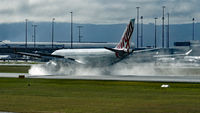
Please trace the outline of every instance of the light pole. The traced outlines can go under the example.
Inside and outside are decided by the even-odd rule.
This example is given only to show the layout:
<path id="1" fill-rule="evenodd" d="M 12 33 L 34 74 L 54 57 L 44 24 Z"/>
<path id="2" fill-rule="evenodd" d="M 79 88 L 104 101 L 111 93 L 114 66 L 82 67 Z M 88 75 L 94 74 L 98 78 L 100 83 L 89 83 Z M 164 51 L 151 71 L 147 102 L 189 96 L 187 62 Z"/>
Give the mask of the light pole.
<path id="1" fill-rule="evenodd" d="M 195 18 L 192 19 L 193 23 L 193 29 L 192 40 L 194 40 L 194 32 L 195 28 L 194 24 Z"/>
<path id="2" fill-rule="evenodd" d="M 52 21 L 52 50 L 53 48 L 54 36 L 54 22 L 55 18 L 53 18 Z"/>
<path id="3" fill-rule="evenodd" d="M 28 32 L 27 28 L 28 26 L 28 19 L 25 19 L 26 24 L 25 25 L 25 47 L 27 50 L 27 36 L 28 38 L 27 34 L 28 35 L 27 31 Z"/>
<path id="4" fill-rule="evenodd" d="M 168 18 L 168 22 L 167 33 L 167 48 L 169 48 L 169 13 L 167 13 Z"/>
<path id="5" fill-rule="evenodd" d="M 36 49 L 36 29 L 37 25 L 32 25 L 34 34 L 33 35 L 34 45 L 34 49 Z"/>
<path id="6" fill-rule="evenodd" d="M 139 45 L 139 8 L 141 7 L 136 7 L 137 9 L 137 49 Z"/>
<path id="7" fill-rule="evenodd" d="M 27 51 L 27 42 L 28 32 L 27 34 L 28 30 L 27 31 L 28 23 L 28 19 L 25 19 L 25 48 Z"/>
<path id="8" fill-rule="evenodd" d="M 81 28 L 84 26 L 77 26 L 79 30 L 79 43 L 81 42 L 81 38 L 84 37 L 80 35 L 81 33 Z"/>
<path id="9" fill-rule="evenodd" d="M 71 50 L 73 47 L 73 12 L 69 12 L 71 13 Z"/>
<path id="10" fill-rule="evenodd" d="M 157 32 L 156 34 L 157 30 L 156 26 L 157 28 L 156 21 L 158 18 L 154 18 L 155 20 L 155 39 L 154 40 L 155 48 L 157 48 Z"/>
<path id="11" fill-rule="evenodd" d="M 163 10 L 162 25 L 162 48 L 164 48 L 164 12 L 165 6 L 162 6 Z"/>
<path id="12" fill-rule="evenodd" d="M 143 47 L 143 16 L 141 16 L 141 47 Z"/>

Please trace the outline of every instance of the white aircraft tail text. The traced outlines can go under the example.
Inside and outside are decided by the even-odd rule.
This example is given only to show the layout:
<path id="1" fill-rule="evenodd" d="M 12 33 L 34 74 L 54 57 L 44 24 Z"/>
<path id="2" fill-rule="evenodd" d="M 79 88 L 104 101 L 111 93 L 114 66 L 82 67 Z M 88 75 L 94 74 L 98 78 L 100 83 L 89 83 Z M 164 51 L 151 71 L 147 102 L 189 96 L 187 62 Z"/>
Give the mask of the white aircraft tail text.
<path id="1" fill-rule="evenodd" d="M 120 50 L 122 50 L 126 52 L 130 52 L 129 49 L 130 51 L 131 37 L 134 30 L 134 25 L 135 19 L 131 19 L 129 24 L 127 26 L 124 32 L 120 41 L 115 48 L 115 49 Z"/>

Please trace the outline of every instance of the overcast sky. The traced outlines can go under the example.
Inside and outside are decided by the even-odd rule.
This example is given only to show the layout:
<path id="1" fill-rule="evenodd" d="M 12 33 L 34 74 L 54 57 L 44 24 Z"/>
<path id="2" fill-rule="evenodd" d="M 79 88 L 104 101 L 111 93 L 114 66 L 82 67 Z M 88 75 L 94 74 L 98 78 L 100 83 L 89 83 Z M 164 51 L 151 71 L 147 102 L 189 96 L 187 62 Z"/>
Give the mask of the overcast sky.
<path id="1" fill-rule="evenodd" d="M 191 23 L 193 16 L 198 23 L 200 19 L 200 0 L 0 0 L 0 23 L 8 22 L 6 23 L 15 22 L 21 22 L 25 20 L 25 17 L 31 21 L 51 21 L 54 16 L 57 22 L 70 22 L 70 13 L 72 10 L 74 17 L 74 22 L 78 23 L 82 23 L 87 24 L 85 23 L 96 24 L 109 24 L 126 23 L 131 18 L 136 18 L 136 7 L 139 6 L 140 8 L 140 16 L 143 15 L 144 17 L 144 23 L 153 23 L 155 17 L 158 17 L 158 24 L 161 23 L 162 7 L 164 5 L 166 6 L 165 13 L 170 12 L 170 23 L 176 24 L 185 23 Z"/>

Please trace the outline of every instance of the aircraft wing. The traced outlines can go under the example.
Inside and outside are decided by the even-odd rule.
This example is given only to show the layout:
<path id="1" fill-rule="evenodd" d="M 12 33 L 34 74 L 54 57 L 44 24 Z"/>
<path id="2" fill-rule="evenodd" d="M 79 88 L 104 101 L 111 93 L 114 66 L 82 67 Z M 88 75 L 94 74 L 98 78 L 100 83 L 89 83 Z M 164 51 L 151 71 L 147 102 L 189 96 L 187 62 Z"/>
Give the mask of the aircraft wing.
<path id="1" fill-rule="evenodd" d="M 18 54 L 32 57 L 39 58 L 47 60 L 54 60 L 52 59 L 56 60 L 54 59 L 59 60 L 59 59 L 64 60 L 69 62 L 72 63 L 84 64 L 84 63 L 78 60 L 71 58 L 66 58 L 63 56 L 59 55 L 55 55 L 44 53 L 32 53 L 20 52 L 16 52 L 16 54 Z"/>
<path id="2" fill-rule="evenodd" d="M 160 50 L 158 48 L 156 49 L 150 49 L 138 50 L 132 52 L 134 53 L 139 53 L 146 52 Z"/>
<path id="3" fill-rule="evenodd" d="M 51 59 L 52 58 L 64 58 L 64 56 L 54 55 L 43 53 L 33 53 L 19 52 L 15 52 L 18 54 L 32 57 L 41 58 Z"/>
<path id="4" fill-rule="evenodd" d="M 16 54 L 28 56 L 33 57 L 40 58 L 42 57 L 38 54 L 29 53 L 21 52 L 15 52 Z"/>
<path id="5" fill-rule="evenodd" d="M 184 56 L 188 56 L 192 51 L 192 49 L 190 49 L 190 50 L 183 54 L 179 54 L 165 55 L 158 55 L 152 56 L 156 58 L 170 57 Z"/>

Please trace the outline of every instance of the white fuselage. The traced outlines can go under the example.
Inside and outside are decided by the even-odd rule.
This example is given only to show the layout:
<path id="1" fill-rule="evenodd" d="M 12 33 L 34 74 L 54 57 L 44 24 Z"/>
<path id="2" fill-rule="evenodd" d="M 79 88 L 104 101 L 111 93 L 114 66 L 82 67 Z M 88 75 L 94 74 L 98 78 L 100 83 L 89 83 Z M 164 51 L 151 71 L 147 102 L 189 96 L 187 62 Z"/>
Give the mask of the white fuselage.
<path id="1" fill-rule="evenodd" d="M 111 50 L 103 49 L 59 49 L 61 50 L 57 50 L 52 53 L 52 55 L 57 55 L 64 56 L 66 58 L 72 58 L 84 64 L 89 64 L 91 66 L 102 66 L 109 65 L 116 62 L 116 61 L 120 59 L 116 57 L 115 52 L 109 51 Z"/>

